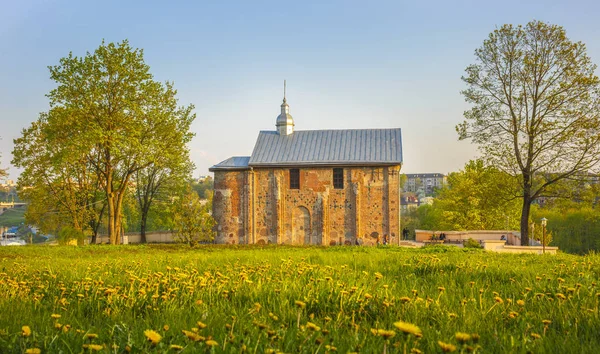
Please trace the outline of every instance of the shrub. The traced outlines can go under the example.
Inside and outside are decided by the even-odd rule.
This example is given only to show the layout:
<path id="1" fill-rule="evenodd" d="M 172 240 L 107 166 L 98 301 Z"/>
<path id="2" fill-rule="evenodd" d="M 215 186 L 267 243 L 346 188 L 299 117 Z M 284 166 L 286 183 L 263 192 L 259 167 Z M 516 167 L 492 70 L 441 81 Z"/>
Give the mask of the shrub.
<path id="1" fill-rule="evenodd" d="M 464 242 L 464 247 L 467 248 L 482 248 L 478 241 L 474 240 L 473 238 L 469 238 L 468 240 Z"/>

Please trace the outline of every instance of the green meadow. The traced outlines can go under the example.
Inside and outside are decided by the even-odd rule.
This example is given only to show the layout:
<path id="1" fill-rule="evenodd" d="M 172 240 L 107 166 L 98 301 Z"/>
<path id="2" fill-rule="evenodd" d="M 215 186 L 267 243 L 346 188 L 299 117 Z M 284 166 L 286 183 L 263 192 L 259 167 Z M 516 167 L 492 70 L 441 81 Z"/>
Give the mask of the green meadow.
<path id="1" fill-rule="evenodd" d="M 479 250 L 438 247 L 415 249 L 392 247 L 241 247 L 207 246 L 192 249 L 178 245 L 145 245 L 141 246 L 98 246 L 76 247 L 44 246 L 0 247 L 0 353 L 80 353 L 84 352 L 127 353 L 223 352 L 228 353 L 348 353 L 433 353 L 440 352 L 513 353 L 594 353 L 600 348 L 599 288 L 600 256 L 495 254 Z"/>

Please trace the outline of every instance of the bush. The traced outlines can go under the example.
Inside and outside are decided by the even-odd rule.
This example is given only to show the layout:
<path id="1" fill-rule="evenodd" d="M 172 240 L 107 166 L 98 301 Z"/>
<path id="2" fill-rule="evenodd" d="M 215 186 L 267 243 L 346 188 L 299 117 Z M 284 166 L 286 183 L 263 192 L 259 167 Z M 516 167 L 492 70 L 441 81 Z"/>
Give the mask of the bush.
<path id="1" fill-rule="evenodd" d="M 478 241 L 474 240 L 473 238 L 469 238 L 468 240 L 464 242 L 464 247 L 467 248 L 482 248 Z"/>
<path id="2" fill-rule="evenodd" d="M 74 228 L 70 226 L 66 226 L 61 228 L 57 236 L 57 240 L 60 245 L 66 245 L 71 244 L 75 241 L 77 245 L 83 245 L 85 238 L 85 236 L 83 232 Z"/>

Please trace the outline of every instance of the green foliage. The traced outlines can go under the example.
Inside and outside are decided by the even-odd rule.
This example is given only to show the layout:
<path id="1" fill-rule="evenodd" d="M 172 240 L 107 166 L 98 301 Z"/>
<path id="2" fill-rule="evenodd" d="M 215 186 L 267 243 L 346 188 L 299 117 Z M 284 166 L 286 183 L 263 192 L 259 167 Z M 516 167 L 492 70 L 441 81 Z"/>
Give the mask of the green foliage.
<path id="1" fill-rule="evenodd" d="M 206 200 L 200 200 L 196 192 L 190 190 L 178 200 L 174 213 L 174 223 L 177 234 L 177 239 L 179 242 L 186 243 L 191 246 L 195 246 L 200 242 L 209 242 L 214 240 L 216 233 L 213 229 L 216 223 L 211 214 L 212 206 L 212 199 Z"/>
<path id="2" fill-rule="evenodd" d="M 66 245 L 70 244 L 74 242 L 78 245 L 83 245 L 86 238 L 84 233 L 80 230 L 75 229 L 71 226 L 66 226 L 61 228 L 58 232 L 57 236 L 57 240 L 60 245 Z"/>
<path id="3" fill-rule="evenodd" d="M 465 243 L 464 241 L 464 247 L 467 248 L 482 248 L 478 241 L 474 240 L 473 238 L 469 238 Z"/>
<path id="4" fill-rule="evenodd" d="M 193 106 L 179 107 L 172 82 L 161 83 L 154 80 L 148 65 L 144 61 L 142 50 L 132 48 L 126 40 L 120 43 L 102 43 L 94 52 L 78 58 L 71 53 L 57 65 L 49 67 L 51 79 L 58 85 L 48 93 L 50 109 L 40 115 L 15 143 L 13 165 L 25 168 L 19 180 L 22 195 L 33 205 L 30 217 L 35 222 L 43 223 L 46 215 L 55 215 L 52 227 L 70 225 L 79 230 L 96 229 L 104 216 L 108 222 L 107 230 L 112 244 L 120 242 L 119 234 L 122 229 L 124 205 L 134 181 L 145 202 L 142 215 L 148 211 L 152 198 L 145 198 L 156 191 L 157 181 L 147 177 L 155 170 L 167 179 L 182 165 L 189 165 L 187 144 L 194 135 L 188 131 L 194 117 Z"/>
<path id="5" fill-rule="evenodd" d="M 405 344 L 409 353 L 413 347 L 424 353 L 441 353 L 438 340 L 458 346 L 457 352 L 470 352 L 456 337 L 456 332 L 478 333 L 476 353 L 555 353 L 559 347 L 574 353 L 595 353 L 600 345 L 600 323 L 597 316 L 600 255 L 577 256 L 562 254 L 551 256 L 499 254 L 441 246 L 421 249 L 361 247 L 202 246 L 192 249 L 181 245 L 105 246 L 82 247 L 40 246 L 12 248 L 0 246 L 0 328 L 4 329 L 0 342 L 0 353 L 23 353 L 27 348 L 38 347 L 42 353 L 91 352 L 83 346 L 93 344 L 110 347 L 110 352 L 125 353 L 127 345 L 133 353 L 167 353 L 171 345 L 185 346 L 184 353 L 223 352 L 265 352 L 269 349 L 289 353 L 325 353 L 328 345 L 336 348 L 338 353 L 358 352 L 371 353 L 402 353 Z M 404 335 L 394 324 L 399 320 L 420 327 L 423 336 Z M 219 345 L 211 350 L 205 342 L 189 340 L 182 331 L 192 332 L 196 327 L 199 335 L 213 340 Z M 143 334 L 152 329 L 161 335 L 161 341 L 154 346 Z M 396 335 L 388 340 L 370 329 L 394 330 Z M 31 336 L 22 336 L 22 326 L 30 326 Z M 96 338 L 85 338 L 85 333 L 96 334 Z"/>
<path id="6" fill-rule="evenodd" d="M 3 212 L 0 216 L 0 227 L 9 227 L 18 226 L 24 223 L 25 219 L 24 215 L 26 210 L 23 208 L 14 208 L 12 209 L 8 209 Z"/>
<path id="7" fill-rule="evenodd" d="M 537 221 L 536 230 L 536 238 L 541 239 L 541 227 L 538 221 L 543 217 L 548 219 L 547 231 L 551 236 L 552 246 L 556 246 L 564 252 L 582 254 L 594 251 L 596 252 L 600 251 L 600 210 L 584 206 L 585 207 L 567 209 L 553 208 L 544 208 L 532 212 L 532 218 Z"/>
<path id="8" fill-rule="evenodd" d="M 446 186 L 438 191 L 438 195 L 431 206 L 427 205 L 420 206 L 417 211 L 418 218 L 423 229 L 440 230 L 498 230 L 514 228 L 519 226 L 520 208 L 519 201 L 513 197 L 514 186 L 512 177 L 491 166 L 485 166 L 481 159 L 467 162 L 463 170 L 449 174 Z"/>
<path id="9" fill-rule="evenodd" d="M 522 204 L 521 230 L 522 242 L 527 242 L 530 205 L 536 198 L 556 192 L 550 190 L 553 185 L 563 180 L 587 173 L 599 164 L 600 156 L 600 121 L 597 110 L 600 103 L 600 81 L 595 74 L 596 66 L 588 56 L 584 43 L 570 41 L 562 27 L 538 21 L 533 21 L 524 26 L 504 25 L 490 34 L 481 47 L 475 51 L 476 63 L 468 67 L 462 79 L 468 86 L 462 93 L 473 108 L 465 112 L 465 121 L 456 127 L 461 140 L 469 138 L 478 145 L 488 163 L 511 175 L 518 181 Z"/>
<path id="10" fill-rule="evenodd" d="M 214 180 L 209 175 L 208 177 L 201 181 L 192 181 L 192 188 L 198 195 L 201 199 L 209 199 L 210 196 L 206 193 L 211 193 L 214 189 Z"/>

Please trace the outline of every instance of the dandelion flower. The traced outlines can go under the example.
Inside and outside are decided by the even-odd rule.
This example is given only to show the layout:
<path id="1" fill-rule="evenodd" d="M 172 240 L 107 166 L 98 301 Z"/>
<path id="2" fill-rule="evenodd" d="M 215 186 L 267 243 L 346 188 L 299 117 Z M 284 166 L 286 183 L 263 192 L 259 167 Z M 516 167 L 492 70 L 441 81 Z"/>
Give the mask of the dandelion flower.
<path id="1" fill-rule="evenodd" d="M 199 329 L 203 329 L 207 327 L 207 325 L 200 321 L 199 322 L 198 320 L 197 325 Z"/>
<path id="2" fill-rule="evenodd" d="M 412 300 L 408 297 L 404 296 L 403 298 L 402 296 L 399 300 L 404 303 L 409 302 Z"/>
<path id="3" fill-rule="evenodd" d="M 61 317 L 61 315 L 59 314 L 51 314 L 51 318 L 56 319 L 62 318 Z"/>
<path id="4" fill-rule="evenodd" d="M 517 300 L 517 305 L 522 306 L 526 305 L 524 304 L 526 303 L 522 300 Z"/>
<path id="5" fill-rule="evenodd" d="M 498 296 L 497 295 L 494 299 L 496 303 L 502 304 L 504 302 L 502 298 Z"/>
<path id="6" fill-rule="evenodd" d="M 421 335 L 421 329 L 417 326 L 413 324 L 401 321 L 394 322 L 394 326 L 399 330 L 406 334 L 411 334 L 417 336 L 417 335 Z"/>
<path id="7" fill-rule="evenodd" d="M 562 300 L 565 300 L 566 298 L 566 296 L 565 295 L 561 293 L 557 293 L 556 296 L 558 298 Z"/>
<path id="8" fill-rule="evenodd" d="M 458 331 L 455 335 L 456 340 L 461 343 L 465 343 L 469 341 L 471 339 L 471 335 L 467 333 L 459 332 Z"/>
<path id="9" fill-rule="evenodd" d="M 387 340 L 388 339 L 392 338 L 395 336 L 396 332 L 392 330 L 377 329 L 373 329 L 371 330 L 374 335 L 382 337 Z"/>
<path id="10" fill-rule="evenodd" d="M 103 349 L 104 348 L 103 345 L 95 344 L 84 344 L 83 347 L 85 349 L 89 349 L 91 351 L 99 351 Z"/>
<path id="11" fill-rule="evenodd" d="M 546 326 L 550 325 L 552 322 L 552 321 L 545 319 L 541 321 L 543 322 L 542 323 Z"/>
<path id="12" fill-rule="evenodd" d="M 88 333 L 84 335 L 84 338 L 87 339 L 94 339 L 98 338 L 98 335 L 93 333 Z"/>
<path id="13" fill-rule="evenodd" d="M 183 350 L 183 346 L 174 344 L 173 344 L 168 348 L 179 351 L 182 350 Z"/>
<path id="14" fill-rule="evenodd" d="M 206 345 L 210 347 L 214 347 L 220 345 L 214 340 L 207 340 L 205 343 Z"/>
<path id="15" fill-rule="evenodd" d="M 438 341 L 438 345 L 439 345 L 443 352 L 453 352 L 456 350 L 456 346 L 455 346 L 451 344 Z"/>
<path id="16" fill-rule="evenodd" d="M 25 337 L 29 337 L 31 334 L 31 330 L 29 326 L 22 326 L 22 336 Z"/>
<path id="17" fill-rule="evenodd" d="M 534 339 L 540 339 L 541 337 L 542 336 L 536 333 L 532 332 L 531 334 L 530 332 L 530 336 Z"/>
<path id="18" fill-rule="evenodd" d="M 158 344 L 161 341 L 162 337 L 162 336 L 155 331 L 153 330 L 147 330 L 143 332 L 145 333 L 144 334 L 149 341 L 154 345 Z"/>
<path id="19" fill-rule="evenodd" d="M 307 322 L 306 327 L 308 329 L 312 331 L 320 331 L 320 327 L 319 327 L 315 324 L 311 322 Z"/>
<path id="20" fill-rule="evenodd" d="M 440 287 L 442 286 L 438 287 L 438 291 L 442 292 L 446 290 L 445 287 Z"/>
<path id="21" fill-rule="evenodd" d="M 41 354 L 41 349 L 37 348 L 28 348 L 27 350 L 26 348 L 25 354 Z"/>
<path id="22" fill-rule="evenodd" d="M 203 341 L 205 338 L 201 336 L 196 333 L 190 331 L 182 330 L 182 332 L 188 339 L 196 342 L 201 341 Z"/>
<path id="23" fill-rule="evenodd" d="M 295 303 L 296 306 L 300 308 L 304 308 L 306 307 L 306 303 L 302 301 L 298 300 L 296 300 Z"/>

